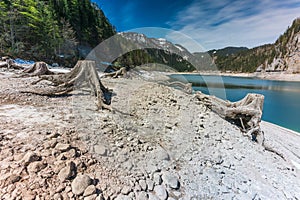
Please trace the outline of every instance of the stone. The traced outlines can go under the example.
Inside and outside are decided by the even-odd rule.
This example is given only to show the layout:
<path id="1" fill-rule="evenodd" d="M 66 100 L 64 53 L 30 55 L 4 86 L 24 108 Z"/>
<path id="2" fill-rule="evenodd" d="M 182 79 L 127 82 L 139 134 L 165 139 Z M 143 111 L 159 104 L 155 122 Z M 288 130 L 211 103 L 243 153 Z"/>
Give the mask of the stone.
<path id="1" fill-rule="evenodd" d="M 168 199 L 166 200 L 176 200 L 172 197 L 168 197 Z"/>
<path id="2" fill-rule="evenodd" d="M 160 185 L 156 185 L 154 188 L 154 191 L 157 197 L 161 200 L 166 200 L 168 196 L 167 192 L 164 186 Z"/>
<path id="3" fill-rule="evenodd" d="M 96 200 L 97 196 L 97 194 L 95 194 L 88 196 L 84 197 L 84 200 Z"/>
<path id="4" fill-rule="evenodd" d="M 47 164 L 43 162 L 39 161 L 35 161 L 35 162 L 30 163 L 27 167 L 28 172 L 35 173 L 37 173 L 41 171 L 42 169 L 46 168 Z"/>
<path id="5" fill-rule="evenodd" d="M 84 197 L 92 195 L 96 193 L 96 187 L 93 185 L 89 185 L 85 190 L 83 195 Z M 96 196 L 97 198 L 97 195 Z"/>
<path id="6" fill-rule="evenodd" d="M 101 156 L 107 156 L 107 152 L 108 152 L 106 147 L 102 145 L 95 145 L 94 147 L 94 151 L 95 153 L 100 155 Z"/>
<path id="7" fill-rule="evenodd" d="M 169 161 L 170 159 L 170 157 L 168 153 L 162 148 L 158 148 L 154 153 L 155 157 L 158 161 Z"/>
<path id="8" fill-rule="evenodd" d="M 167 186 L 168 186 L 173 189 L 178 189 L 180 185 L 177 176 L 169 172 L 164 172 L 162 176 L 163 183 Z"/>
<path id="9" fill-rule="evenodd" d="M 151 191 L 154 189 L 154 181 L 153 181 L 150 179 L 146 179 L 146 182 L 148 190 Z"/>
<path id="10" fill-rule="evenodd" d="M 72 188 L 72 192 L 76 195 L 81 195 L 85 190 L 88 186 L 92 184 L 92 179 L 87 175 L 79 175 L 72 181 L 71 188 Z"/>
<path id="11" fill-rule="evenodd" d="M 158 173 L 154 173 L 153 176 L 153 180 L 155 184 L 156 185 L 160 185 L 162 182 L 161 175 Z"/>
<path id="12" fill-rule="evenodd" d="M 58 143 L 57 143 L 55 147 L 55 149 L 56 149 L 62 152 L 68 151 L 71 147 L 70 144 Z"/>
<path id="13" fill-rule="evenodd" d="M 148 193 L 148 199 L 151 200 L 160 200 L 157 196 L 151 193 Z"/>
<path id="14" fill-rule="evenodd" d="M 145 180 L 139 180 L 139 184 L 141 188 L 141 190 L 146 191 L 147 189 L 147 184 Z"/>
<path id="15" fill-rule="evenodd" d="M 129 196 L 121 194 L 120 194 L 114 199 L 117 200 L 132 200 Z"/>
<path id="16" fill-rule="evenodd" d="M 137 195 L 136 199 L 139 200 L 148 200 L 148 196 L 146 192 L 142 191 L 140 192 L 138 192 Z"/>
<path id="17" fill-rule="evenodd" d="M 65 182 L 64 181 L 69 179 L 74 176 L 75 176 L 76 172 L 76 167 L 75 163 L 71 161 L 71 162 L 68 163 L 66 167 L 62 168 L 58 174 L 58 177 L 61 182 Z"/>
<path id="18" fill-rule="evenodd" d="M 14 184 L 15 183 L 21 180 L 21 176 L 15 174 L 11 174 L 13 175 L 8 176 L 6 180 L 6 185 Z"/>
<path id="19" fill-rule="evenodd" d="M 39 161 L 40 160 L 40 156 L 37 154 L 31 151 L 27 153 L 26 153 L 23 159 L 24 165 L 26 166 L 30 163 L 35 161 Z"/>
<path id="20" fill-rule="evenodd" d="M 133 189 L 129 186 L 124 186 L 121 191 L 121 193 L 125 195 L 129 194 L 132 190 Z"/>
<path id="21" fill-rule="evenodd" d="M 97 200 L 105 200 L 103 194 L 102 193 L 98 195 L 96 199 Z"/>
<path id="22" fill-rule="evenodd" d="M 53 199 L 56 200 L 63 200 L 63 196 L 61 194 L 57 193 L 55 195 L 54 193 Z"/>

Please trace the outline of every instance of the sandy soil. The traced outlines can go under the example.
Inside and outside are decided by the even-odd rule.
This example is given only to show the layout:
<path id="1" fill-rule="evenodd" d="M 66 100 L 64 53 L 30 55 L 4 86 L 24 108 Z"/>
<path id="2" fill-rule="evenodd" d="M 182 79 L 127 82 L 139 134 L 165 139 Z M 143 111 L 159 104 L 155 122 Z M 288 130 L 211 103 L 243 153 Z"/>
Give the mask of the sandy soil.
<path id="1" fill-rule="evenodd" d="M 300 199 L 300 163 L 300 136 L 296 133 L 266 122 L 260 123 L 264 134 L 264 146 L 253 142 L 236 127 L 209 110 L 191 94 L 156 83 L 152 75 L 135 73 L 130 79 L 102 79 L 103 84 L 113 90 L 112 105 L 113 111 L 103 110 L 97 111 L 92 97 L 85 91 L 77 91 L 70 95 L 59 97 L 39 96 L 23 92 L 52 87 L 47 82 L 31 85 L 37 78 L 11 78 L 15 71 L 9 72 L 3 69 L 0 73 L 0 179 L 0 199 L 160 199 L 164 200 L 181 199 Z"/>

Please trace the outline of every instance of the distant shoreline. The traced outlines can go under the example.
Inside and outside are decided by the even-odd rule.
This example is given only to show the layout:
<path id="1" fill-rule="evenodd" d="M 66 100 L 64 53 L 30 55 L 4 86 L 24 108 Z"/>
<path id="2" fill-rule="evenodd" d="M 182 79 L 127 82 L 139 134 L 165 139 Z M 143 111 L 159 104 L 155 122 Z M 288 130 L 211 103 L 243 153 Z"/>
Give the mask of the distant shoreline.
<path id="1" fill-rule="evenodd" d="M 226 76 L 237 77 L 250 78 L 254 78 L 266 80 L 281 81 L 300 82 L 300 74 L 291 74 L 284 72 L 268 72 L 262 73 L 258 72 L 252 73 L 232 73 L 228 72 L 210 71 L 203 71 L 201 72 L 170 72 L 166 73 L 167 75 L 178 74 L 191 74 L 210 75 L 215 75 Z"/>

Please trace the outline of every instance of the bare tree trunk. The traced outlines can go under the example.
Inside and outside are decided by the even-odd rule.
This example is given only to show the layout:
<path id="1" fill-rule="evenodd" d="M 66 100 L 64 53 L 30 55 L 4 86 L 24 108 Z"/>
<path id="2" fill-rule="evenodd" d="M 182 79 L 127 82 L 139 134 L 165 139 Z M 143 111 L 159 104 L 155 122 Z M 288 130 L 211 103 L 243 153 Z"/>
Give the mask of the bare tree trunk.
<path id="1" fill-rule="evenodd" d="M 206 95 L 198 91 L 195 96 L 198 100 L 202 101 L 208 107 L 213 111 L 223 118 L 235 124 L 240 127 L 243 132 L 247 132 L 247 135 L 251 135 L 253 140 L 256 140 L 256 136 L 260 133 L 260 129 L 259 124 L 261 120 L 262 113 L 264 100 L 264 96 L 260 94 L 256 94 L 252 93 L 249 94 L 240 101 L 234 102 L 225 101 L 214 96 Z"/>
<path id="2" fill-rule="evenodd" d="M 89 61 L 83 60 L 85 61 L 78 61 L 74 68 L 68 73 L 63 74 L 45 75 L 40 76 L 40 79 L 31 84 L 36 84 L 39 82 L 44 80 L 52 82 L 56 87 L 53 89 L 48 89 L 44 91 L 38 92 L 29 92 L 32 93 L 42 95 L 47 95 L 51 96 L 60 95 L 66 94 L 75 90 L 83 86 L 83 85 L 87 85 L 90 89 L 93 96 L 95 96 L 96 100 L 97 107 L 100 109 L 110 109 L 109 105 L 111 101 L 105 97 L 110 93 L 110 90 L 105 87 L 101 82 L 96 69 L 94 61 Z"/>

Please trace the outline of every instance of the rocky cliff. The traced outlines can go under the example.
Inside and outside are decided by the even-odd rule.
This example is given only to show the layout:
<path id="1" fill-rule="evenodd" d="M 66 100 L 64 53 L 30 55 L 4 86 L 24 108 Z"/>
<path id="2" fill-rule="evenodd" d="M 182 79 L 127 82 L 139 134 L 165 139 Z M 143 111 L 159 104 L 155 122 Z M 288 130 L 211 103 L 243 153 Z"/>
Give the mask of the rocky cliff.
<path id="1" fill-rule="evenodd" d="M 282 35 L 279 38 L 275 43 L 274 46 L 276 54 L 276 55 L 270 63 L 268 59 L 263 64 L 259 66 L 258 70 L 263 69 L 261 70 L 270 71 L 286 71 L 292 73 L 300 73 L 300 17 L 293 22 L 293 23 L 291 27 L 287 29 L 287 31 Z"/>
<path id="2" fill-rule="evenodd" d="M 275 43 L 271 44 L 267 44 L 250 49 L 242 48 L 238 48 L 230 49 L 226 48 L 218 50 L 213 50 L 208 52 L 213 59 L 218 69 L 222 71 L 252 72 L 258 71 L 259 72 L 280 72 L 284 71 L 288 73 L 300 73 L 300 53 L 299 49 L 300 43 L 299 39 L 300 35 L 300 18 L 297 18 L 292 24 L 276 41 Z"/>

